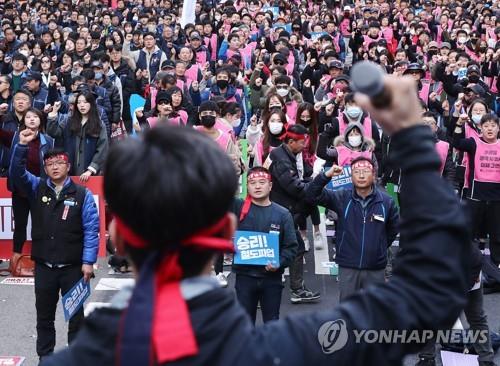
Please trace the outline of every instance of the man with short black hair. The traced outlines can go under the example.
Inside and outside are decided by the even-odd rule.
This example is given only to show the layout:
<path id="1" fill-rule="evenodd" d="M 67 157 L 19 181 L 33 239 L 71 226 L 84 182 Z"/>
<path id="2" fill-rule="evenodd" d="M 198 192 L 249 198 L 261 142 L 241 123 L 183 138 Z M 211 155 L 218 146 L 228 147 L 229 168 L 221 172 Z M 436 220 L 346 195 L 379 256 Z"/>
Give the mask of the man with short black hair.
<path id="1" fill-rule="evenodd" d="M 37 334 L 36 349 L 40 360 L 53 352 L 55 345 L 55 332 L 54 323 L 59 294 L 65 295 L 82 277 L 88 282 L 93 274 L 93 264 L 97 261 L 99 225 L 99 217 L 94 199 L 90 190 L 74 183 L 68 175 L 70 168 L 68 155 L 61 149 L 50 149 L 44 156 L 44 167 L 47 179 L 38 178 L 27 171 L 26 166 L 28 150 L 28 143 L 36 137 L 36 133 L 28 128 L 19 132 L 19 143 L 13 147 L 10 175 L 17 187 L 29 197 L 32 222 L 32 248 L 31 257 L 35 262 L 35 290 L 37 321 Z M 84 318 L 83 306 L 69 319 L 68 336 L 68 344 L 73 341 Z"/>
<path id="2" fill-rule="evenodd" d="M 323 206 L 338 214 L 336 253 L 335 260 L 339 267 L 339 299 L 343 301 L 357 291 L 385 281 L 385 269 L 387 262 L 387 250 L 397 236 L 399 215 L 394 199 L 376 187 L 376 173 L 373 161 L 365 157 L 359 156 L 351 162 L 353 188 L 334 190 L 323 188 L 330 182 L 332 178 L 343 173 L 343 168 L 334 164 L 326 173 L 320 173 L 306 189 L 307 198 L 310 203 Z"/>

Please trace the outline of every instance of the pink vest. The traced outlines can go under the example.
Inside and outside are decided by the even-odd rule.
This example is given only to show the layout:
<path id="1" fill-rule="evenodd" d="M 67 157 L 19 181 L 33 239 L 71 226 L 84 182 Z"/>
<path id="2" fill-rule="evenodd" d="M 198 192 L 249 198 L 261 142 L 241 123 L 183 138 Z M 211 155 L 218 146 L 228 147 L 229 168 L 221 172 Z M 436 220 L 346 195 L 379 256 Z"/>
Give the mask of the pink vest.
<path id="1" fill-rule="evenodd" d="M 192 64 L 185 72 L 185 76 L 189 85 L 194 81 L 198 81 L 198 77 L 199 65 L 195 64 Z"/>
<path id="2" fill-rule="evenodd" d="M 441 161 L 440 171 L 441 175 L 443 174 L 447 157 L 449 149 L 449 143 L 445 142 L 446 141 L 439 140 L 435 145 L 437 152 L 440 157 Z"/>
<path id="3" fill-rule="evenodd" d="M 297 102 L 294 100 L 292 100 L 288 103 L 286 103 L 286 110 L 287 108 L 286 114 L 289 118 L 290 121 L 295 121 L 296 119 L 297 110 L 298 106 Z"/>
<path id="4" fill-rule="evenodd" d="M 199 65 L 205 65 L 205 64 L 207 61 L 207 54 L 206 50 L 202 48 L 197 52 L 196 53 L 196 63 Z"/>
<path id="5" fill-rule="evenodd" d="M 372 122 L 369 116 L 366 116 L 363 122 L 364 135 L 368 137 L 372 138 Z M 339 133 L 340 135 L 344 135 L 344 133 L 348 125 L 349 124 L 345 123 L 344 114 L 340 113 L 338 117 L 339 125 Z"/>
<path id="6" fill-rule="evenodd" d="M 340 33 L 337 32 L 335 36 L 333 36 L 333 44 L 337 53 L 340 53 L 340 45 L 339 43 Z"/>
<path id="7" fill-rule="evenodd" d="M 184 81 L 178 78 L 177 78 L 176 82 L 176 86 L 180 88 L 182 90 L 184 90 Z"/>
<path id="8" fill-rule="evenodd" d="M 419 92 L 419 96 L 427 105 L 428 101 L 429 94 L 430 88 L 430 81 L 428 80 L 421 80 L 422 84 L 422 87 Z"/>
<path id="9" fill-rule="evenodd" d="M 464 188 L 469 188 L 469 184 L 470 166 L 470 160 L 469 162 L 470 157 L 468 153 L 465 153 L 462 160 L 462 166 L 465 166 L 464 183 Z M 480 140 L 480 137 L 476 130 L 472 129 L 466 122 L 465 127 L 465 137 L 468 138 L 474 138 L 476 141 Z"/>
<path id="10" fill-rule="evenodd" d="M 156 104 L 156 96 L 158 92 L 158 89 L 155 87 L 151 87 L 150 89 L 151 109 L 153 110 L 155 108 Z"/>
<path id="11" fill-rule="evenodd" d="M 379 42 L 377 41 L 381 38 L 380 33 L 376 39 L 374 39 L 372 38 L 367 35 L 363 35 L 364 40 L 363 47 L 365 51 L 367 51 L 369 47 L 369 45 L 373 42 Z"/>
<path id="12" fill-rule="evenodd" d="M 231 138 L 228 134 L 223 131 L 219 129 L 216 130 L 219 132 L 219 136 L 215 139 L 215 141 L 221 148 L 224 152 L 227 152 L 228 147 L 230 140 L 231 142 Z M 203 133 L 204 133 L 204 129 L 203 126 L 194 126 L 194 128 Z"/>
<path id="13" fill-rule="evenodd" d="M 500 140 L 492 144 L 488 144 L 480 139 L 476 139 L 476 152 L 474 158 L 474 180 L 479 182 L 496 183 L 500 183 Z"/>
<path id="14" fill-rule="evenodd" d="M 391 26 L 387 26 L 389 27 L 383 27 L 382 30 L 383 37 L 386 39 L 388 43 L 392 42 L 393 38 L 394 38 L 394 34 L 393 30 Z"/>
<path id="15" fill-rule="evenodd" d="M 217 55 L 217 36 L 216 34 L 212 34 L 211 37 L 204 37 L 205 45 L 207 47 L 209 47 L 211 54 L 211 61 L 216 61 Z"/>
<path id="16" fill-rule="evenodd" d="M 342 167 L 347 166 L 349 166 L 354 159 L 361 156 L 370 159 L 372 158 L 372 152 L 368 151 L 355 151 L 348 148 L 344 146 L 338 146 L 336 148 L 338 155 L 338 165 Z"/>

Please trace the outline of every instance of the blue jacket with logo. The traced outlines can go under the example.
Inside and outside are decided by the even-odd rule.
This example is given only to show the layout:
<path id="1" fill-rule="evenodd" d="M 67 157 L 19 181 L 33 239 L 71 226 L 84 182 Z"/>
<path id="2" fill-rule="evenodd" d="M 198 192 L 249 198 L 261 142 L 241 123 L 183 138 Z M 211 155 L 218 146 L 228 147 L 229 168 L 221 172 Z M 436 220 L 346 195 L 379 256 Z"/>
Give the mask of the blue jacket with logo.
<path id="1" fill-rule="evenodd" d="M 351 189 L 342 189 L 334 191 L 323 188 L 331 180 L 322 172 L 308 186 L 306 190 L 306 199 L 312 203 L 321 205 L 336 212 L 338 216 L 336 251 L 336 261 L 339 266 L 351 268 L 375 270 L 385 268 L 387 260 L 387 249 L 396 237 L 399 218 L 398 210 L 392 198 L 375 187 L 373 192 L 364 200 Z"/>

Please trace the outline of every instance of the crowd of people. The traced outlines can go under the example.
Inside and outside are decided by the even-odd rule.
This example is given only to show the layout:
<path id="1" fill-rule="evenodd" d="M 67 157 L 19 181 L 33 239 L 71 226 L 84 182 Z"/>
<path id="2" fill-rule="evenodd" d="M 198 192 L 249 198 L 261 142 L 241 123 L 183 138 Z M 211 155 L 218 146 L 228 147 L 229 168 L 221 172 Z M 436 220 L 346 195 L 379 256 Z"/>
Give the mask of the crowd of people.
<path id="1" fill-rule="evenodd" d="M 18 162 L 23 159 L 29 177 L 51 178 L 55 171 L 47 170 L 47 156 L 60 159 L 55 163 L 67 164 L 67 175 L 77 176 L 84 184 L 91 176 L 104 175 L 109 148 L 124 138 L 136 138 L 164 124 L 196 129 L 212 139 L 232 161 L 237 177 L 244 177 L 249 197 L 232 205 L 241 230 L 279 233 L 280 265 L 255 266 L 235 265 L 237 297 L 254 322 L 259 302 L 266 322 L 279 318 L 283 269 L 290 269 L 290 300 L 295 303 L 320 301 L 320 293 L 306 286 L 303 276 L 304 254 L 309 250 L 327 250 L 326 239 L 321 233 L 319 204 L 326 207 L 326 225 L 334 225 L 341 301 L 369 285 L 385 282 L 389 275 L 393 251 L 388 249 L 398 236 L 400 216 L 405 217 L 401 166 L 390 157 L 394 142 L 390 133 L 357 99 L 350 83 L 352 66 L 359 61 L 373 61 L 388 74 L 412 77 L 419 102 L 421 123 L 429 127 L 441 162 L 439 172 L 466 204 L 475 249 L 489 250 L 492 267 L 500 269 L 500 145 L 499 139 L 500 9 L 498 1 L 426 0 L 361 0 L 349 1 L 327 0 L 302 1 L 222 0 L 181 1 L 173 0 L 112 0 L 108 3 L 85 0 L 4 1 L 0 6 L 0 176 L 7 177 L 15 215 L 14 256 L 22 255 L 29 212 L 33 212 L 33 198 Z M 470 296 L 469 317 L 473 326 L 488 327 L 479 296 Z M 228 286 L 223 274 L 224 256 L 216 257 L 212 267 L 221 285 Z M 480 349 L 480 365 L 493 365 L 491 345 Z M 53 352 L 53 345 L 47 344 L 37 350 L 41 358 Z M 433 364 L 433 351 L 422 355 L 421 365 Z M 130 102 L 135 94 L 145 99 L 139 108 Z M 306 233 L 309 216 L 313 227 L 312 238 Z M 65 261 L 54 263 L 44 256 L 43 263 L 66 265 Z M 478 271 L 470 287 L 477 286 Z M 385 193 L 389 185 L 395 196 Z"/>

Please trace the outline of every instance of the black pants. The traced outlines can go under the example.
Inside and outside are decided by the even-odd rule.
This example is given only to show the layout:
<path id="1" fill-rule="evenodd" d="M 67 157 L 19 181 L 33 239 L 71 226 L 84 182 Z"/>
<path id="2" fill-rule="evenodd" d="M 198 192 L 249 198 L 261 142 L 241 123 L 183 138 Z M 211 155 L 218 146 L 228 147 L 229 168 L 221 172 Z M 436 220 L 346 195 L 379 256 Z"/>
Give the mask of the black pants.
<path id="1" fill-rule="evenodd" d="M 35 263 L 35 290 L 37 321 L 37 336 L 36 347 L 38 356 L 44 356 L 54 351 L 56 337 L 54 324 L 56 309 L 59 302 L 59 292 L 63 295 L 73 287 L 83 276 L 80 265 L 73 265 L 62 268 L 50 268 L 43 264 Z M 84 318 L 83 306 L 69 321 L 68 334 L 68 343 L 72 342 Z"/>
<path id="2" fill-rule="evenodd" d="M 241 274 L 237 274 L 235 286 L 237 297 L 242 307 L 246 310 L 255 325 L 257 306 L 259 302 L 261 306 L 263 321 L 266 322 L 273 320 L 279 319 L 279 313 L 283 286 L 280 275 L 276 275 L 264 277 L 254 277 Z"/>
<path id="3" fill-rule="evenodd" d="M 309 205 L 306 211 L 299 214 L 297 218 L 297 223 L 299 227 L 299 230 L 306 230 L 307 228 L 307 221 L 306 221 L 308 216 L 311 216 L 312 224 L 315 225 L 319 225 L 321 221 L 320 220 L 320 215 L 318 207 L 313 205 Z"/>
<path id="4" fill-rule="evenodd" d="M 469 209 L 473 232 L 473 237 L 477 238 L 482 236 L 484 237 L 483 231 L 484 229 L 489 236 L 489 246 L 492 262 L 499 266 L 500 262 L 500 201 L 475 201 L 468 199 L 467 201 L 467 205 Z"/>
<path id="5" fill-rule="evenodd" d="M 30 211 L 30 206 L 28 198 L 21 196 L 14 192 L 12 195 L 12 206 L 13 214 L 15 222 L 13 240 L 13 251 L 17 253 L 21 253 L 25 242 L 27 237 L 26 233 L 27 229 L 28 219 Z"/>

